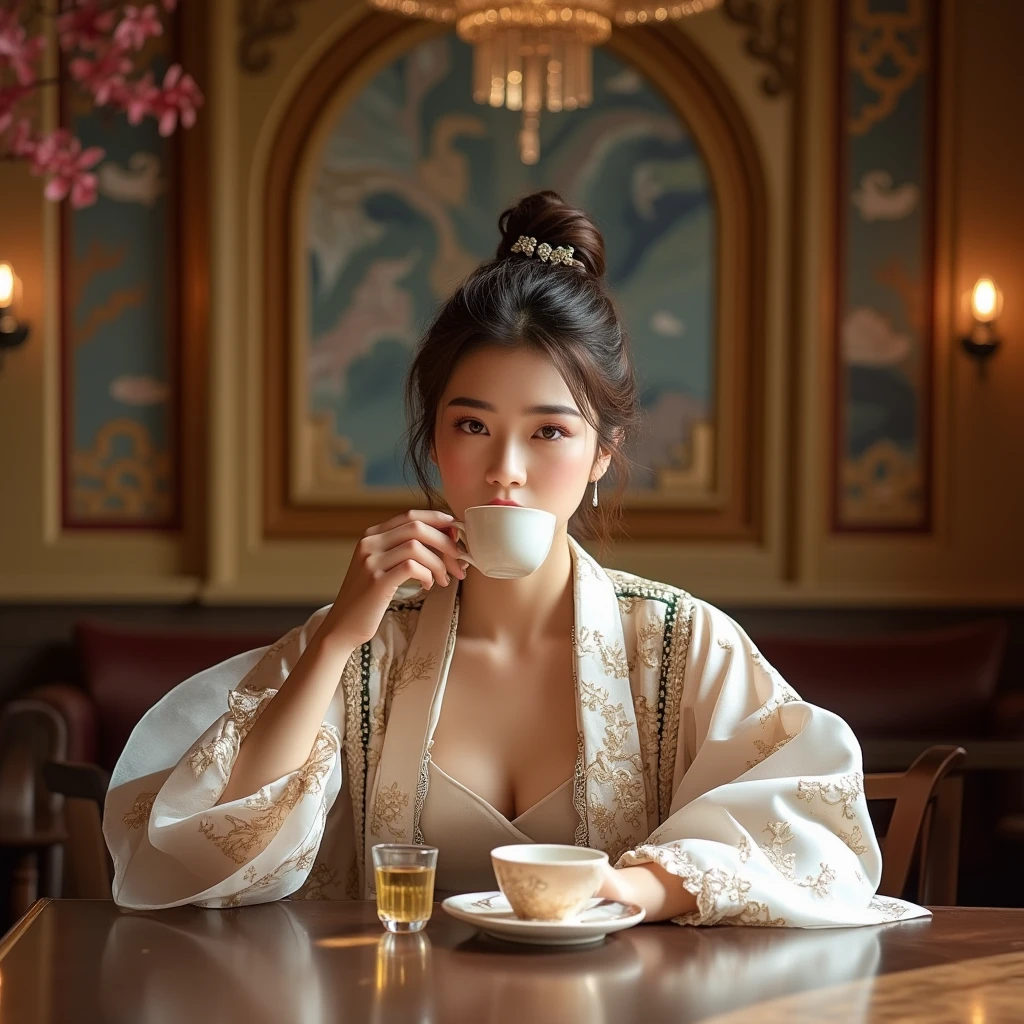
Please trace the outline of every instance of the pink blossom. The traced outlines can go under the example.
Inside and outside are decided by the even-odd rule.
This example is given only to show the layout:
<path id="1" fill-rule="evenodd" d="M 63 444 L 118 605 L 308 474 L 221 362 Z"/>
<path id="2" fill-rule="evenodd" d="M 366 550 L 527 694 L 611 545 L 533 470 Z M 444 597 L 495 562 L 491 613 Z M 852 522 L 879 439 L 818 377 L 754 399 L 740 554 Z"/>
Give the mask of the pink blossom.
<path id="1" fill-rule="evenodd" d="M 155 85 L 152 72 L 147 72 L 142 77 L 127 86 L 123 104 L 129 123 L 134 125 L 140 123 L 146 114 L 157 116 L 160 110 L 161 88 Z"/>
<path id="2" fill-rule="evenodd" d="M 180 64 L 174 64 L 168 68 L 162 86 L 162 93 L 158 102 L 159 131 L 162 136 L 169 136 L 174 132 L 179 116 L 183 127 L 190 128 L 196 121 L 196 107 L 203 105 L 203 96 L 191 76 L 183 73 Z"/>
<path id="3" fill-rule="evenodd" d="M 60 201 L 70 194 L 71 203 L 75 207 L 87 206 L 95 202 L 97 193 L 97 179 L 90 169 L 105 155 L 104 150 L 98 147 L 90 147 L 83 150 L 81 141 L 63 129 L 59 129 L 42 138 L 36 145 L 32 168 L 34 172 L 52 175 L 44 191 L 45 197 L 53 201 Z"/>
<path id="4" fill-rule="evenodd" d="M 16 11 L 0 11 L 0 71 L 6 65 L 13 70 L 18 81 L 22 85 L 32 84 L 38 77 L 35 64 L 45 50 L 46 40 L 44 36 L 28 38 L 26 29 L 18 23 Z"/>
<path id="5" fill-rule="evenodd" d="M 143 9 L 129 5 L 125 7 L 123 18 L 114 31 L 114 41 L 125 49 L 141 50 L 148 38 L 159 36 L 164 32 L 155 4 L 147 4 Z"/>
<path id="6" fill-rule="evenodd" d="M 95 50 L 104 42 L 114 24 L 116 16 L 114 10 L 101 10 L 96 0 L 79 0 L 78 5 L 68 10 L 57 18 L 56 22 L 60 47 L 66 51 L 77 49 L 88 50 Z"/>
<path id="7" fill-rule="evenodd" d="M 177 0 L 163 0 L 163 6 L 165 10 L 169 12 L 173 12 L 176 8 Z"/>
<path id="8" fill-rule="evenodd" d="M 123 100 L 126 74 L 132 70 L 132 62 L 118 46 L 112 45 L 99 53 L 96 59 L 76 58 L 69 63 L 69 69 L 73 78 L 92 94 L 97 105 L 101 106 L 112 101 Z"/>

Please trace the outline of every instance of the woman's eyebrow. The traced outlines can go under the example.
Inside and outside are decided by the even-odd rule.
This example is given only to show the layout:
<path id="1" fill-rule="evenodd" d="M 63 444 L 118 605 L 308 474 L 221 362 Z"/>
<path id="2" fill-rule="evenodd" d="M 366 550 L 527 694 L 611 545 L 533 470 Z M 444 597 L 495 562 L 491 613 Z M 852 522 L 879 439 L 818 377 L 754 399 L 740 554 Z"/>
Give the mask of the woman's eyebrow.
<path id="1" fill-rule="evenodd" d="M 559 405 L 538 405 L 527 408 L 522 411 L 524 415 L 564 415 L 581 417 L 580 413 L 574 407 Z M 449 401 L 446 407 L 457 406 L 480 409 L 492 412 L 498 411 L 493 405 L 485 401 L 468 397 L 456 397 Z"/>

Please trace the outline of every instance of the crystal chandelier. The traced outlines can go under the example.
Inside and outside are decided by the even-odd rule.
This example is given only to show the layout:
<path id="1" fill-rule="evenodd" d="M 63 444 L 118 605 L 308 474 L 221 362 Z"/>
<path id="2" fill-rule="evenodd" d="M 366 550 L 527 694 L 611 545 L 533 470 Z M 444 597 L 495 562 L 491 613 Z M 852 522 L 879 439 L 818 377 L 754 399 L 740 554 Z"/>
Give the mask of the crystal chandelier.
<path id="1" fill-rule="evenodd" d="M 651 25 L 717 8 L 723 0 L 689 0 L 667 5 L 619 0 L 518 0 L 495 7 L 493 0 L 451 0 L 447 3 L 431 0 L 368 0 L 373 6 L 393 13 L 455 25 L 458 37 L 473 46 L 473 97 L 476 102 L 523 112 L 519 141 L 521 160 L 534 165 L 539 157 L 539 128 L 541 111 L 571 111 L 588 106 L 592 98 L 592 48 L 609 40 L 613 26 Z"/>

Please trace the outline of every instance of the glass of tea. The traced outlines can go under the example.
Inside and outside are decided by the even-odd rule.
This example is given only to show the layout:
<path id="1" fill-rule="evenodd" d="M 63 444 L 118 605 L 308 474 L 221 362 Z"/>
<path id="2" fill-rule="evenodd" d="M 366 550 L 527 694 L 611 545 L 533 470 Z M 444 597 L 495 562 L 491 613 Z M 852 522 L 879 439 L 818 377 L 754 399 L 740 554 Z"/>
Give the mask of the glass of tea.
<path id="1" fill-rule="evenodd" d="M 432 911 L 437 851 L 436 847 L 398 844 L 381 844 L 371 847 L 375 874 L 378 917 L 388 931 L 398 933 L 419 932 L 429 920 Z"/>

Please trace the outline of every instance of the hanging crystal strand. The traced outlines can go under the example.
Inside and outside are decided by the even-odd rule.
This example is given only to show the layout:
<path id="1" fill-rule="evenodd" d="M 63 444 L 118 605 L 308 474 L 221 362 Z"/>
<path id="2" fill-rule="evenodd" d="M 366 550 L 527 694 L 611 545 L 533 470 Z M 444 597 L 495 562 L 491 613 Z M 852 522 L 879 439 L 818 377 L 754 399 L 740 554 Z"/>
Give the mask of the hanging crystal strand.
<path id="1" fill-rule="evenodd" d="M 523 163 L 534 164 L 539 160 L 539 137 L 540 115 L 543 100 L 544 76 L 543 60 L 537 50 L 538 39 L 534 36 L 531 41 L 533 45 L 528 46 L 524 62 L 523 124 L 520 136 L 520 152 Z"/>
<path id="2" fill-rule="evenodd" d="M 563 98 L 564 109 L 571 111 L 576 110 L 578 105 L 579 50 L 578 40 L 574 37 L 569 37 L 564 46 L 565 61 L 563 72 L 564 81 Z"/>
<path id="3" fill-rule="evenodd" d="M 593 97 L 593 83 L 592 79 L 593 57 L 592 49 L 589 44 L 580 43 L 580 78 L 579 107 L 589 107 Z"/>
<path id="4" fill-rule="evenodd" d="M 531 114 L 524 108 L 522 118 L 522 126 L 519 134 L 520 156 L 522 163 L 532 165 L 538 163 L 540 142 L 539 137 L 539 130 L 540 120 L 538 114 Z"/>
<path id="5" fill-rule="evenodd" d="M 505 34 L 507 39 L 506 62 L 506 107 L 512 111 L 518 111 L 522 109 L 523 103 L 523 94 L 522 35 L 518 29 L 508 29 Z"/>
<path id="6" fill-rule="evenodd" d="M 492 38 L 492 47 L 490 53 L 490 97 L 489 102 L 492 107 L 499 107 L 505 104 L 505 70 L 503 33 L 493 33 Z"/>
<path id="7" fill-rule="evenodd" d="M 492 40 L 488 38 L 477 42 L 473 48 L 473 98 L 475 102 L 482 104 L 489 102 L 491 89 L 490 84 L 490 75 Z"/>
<path id="8" fill-rule="evenodd" d="M 557 113 L 563 109 L 563 93 L 565 45 L 564 47 L 565 33 L 555 30 L 551 35 L 551 55 L 548 62 L 547 79 L 547 110 Z"/>

